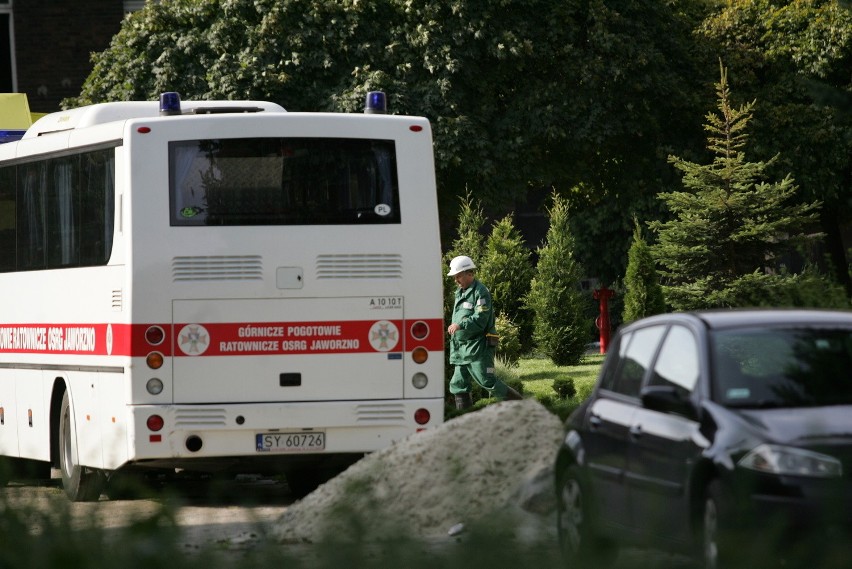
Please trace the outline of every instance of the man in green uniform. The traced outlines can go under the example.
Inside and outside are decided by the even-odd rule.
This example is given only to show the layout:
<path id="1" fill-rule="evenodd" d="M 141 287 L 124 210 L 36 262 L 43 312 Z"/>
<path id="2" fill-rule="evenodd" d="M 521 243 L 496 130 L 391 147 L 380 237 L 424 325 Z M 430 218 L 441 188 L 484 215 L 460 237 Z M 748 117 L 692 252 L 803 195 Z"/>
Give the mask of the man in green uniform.
<path id="1" fill-rule="evenodd" d="M 450 391 L 455 397 L 455 401 L 457 409 L 466 409 L 472 405 L 471 390 L 471 378 L 497 399 L 521 399 L 520 395 L 496 377 L 494 371 L 494 358 L 496 350 L 496 342 L 490 342 L 489 337 L 496 339 L 495 317 L 490 293 L 486 286 L 476 279 L 474 273 L 475 266 L 471 258 L 466 256 L 458 256 L 451 260 L 448 276 L 452 276 L 459 287 L 455 293 L 455 298 L 452 321 L 447 330 L 450 337 L 450 363 L 456 367 L 449 386 Z"/>

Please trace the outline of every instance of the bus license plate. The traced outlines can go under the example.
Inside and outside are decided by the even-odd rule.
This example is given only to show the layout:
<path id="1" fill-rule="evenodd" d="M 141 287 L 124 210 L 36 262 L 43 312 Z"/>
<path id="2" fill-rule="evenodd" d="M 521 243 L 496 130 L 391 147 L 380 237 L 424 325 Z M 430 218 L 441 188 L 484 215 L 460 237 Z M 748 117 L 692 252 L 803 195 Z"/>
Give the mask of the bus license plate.
<path id="1" fill-rule="evenodd" d="M 256 452 L 302 452 L 321 451 L 325 449 L 325 433 L 320 431 L 313 431 L 311 432 L 284 432 L 262 433 L 256 434 Z"/>

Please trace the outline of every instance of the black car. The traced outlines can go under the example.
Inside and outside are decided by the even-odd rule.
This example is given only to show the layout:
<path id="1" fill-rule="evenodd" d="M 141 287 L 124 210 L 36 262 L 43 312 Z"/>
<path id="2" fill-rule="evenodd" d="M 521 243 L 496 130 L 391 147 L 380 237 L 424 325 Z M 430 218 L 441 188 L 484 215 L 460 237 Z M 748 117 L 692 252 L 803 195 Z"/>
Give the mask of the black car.
<path id="1" fill-rule="evenodd" d="M 803 558 L 814 568 L 831 566 L 826 547 L 806 551 L 800 547 L 811 536 L 824 545 L 848 544 L 852 525 L 852 312 L 811 310 L 729 310 L 659 315 L 640 320 L 621 328 L 611 343 L 593 394 L 567 419 L 565 439 L 558 454 L 555 470 L 560 544 L 568 566 L 574 567 L 609 556 L 623 543 L 697 555 L 707 568 L 726 567 L 750 558 L 750 567 L 760 567 L 767 554 Z M 850 564 L 848 552 L 838 566 Z"/>

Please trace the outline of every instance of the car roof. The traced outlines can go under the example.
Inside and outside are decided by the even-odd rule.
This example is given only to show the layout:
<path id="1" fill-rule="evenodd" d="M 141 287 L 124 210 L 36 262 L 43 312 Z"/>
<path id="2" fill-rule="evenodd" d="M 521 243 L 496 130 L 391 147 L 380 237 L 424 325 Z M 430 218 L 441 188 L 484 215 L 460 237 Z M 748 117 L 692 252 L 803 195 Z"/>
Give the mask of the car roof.
<path id="1" fill-rule="evenodd" d="M 709 329 L 722 329 L 726 328 L 795 325 L 813 325 L 852 326 L 852 311 L 840 310 L 789 308 L 759 308 L 741 309 L 730 309 L 707 310 L 657 315 L 632 323 L 626 326 L 632 328 L 634 324 L 645 324 L 665 322 L 675 322 L 698 321 Z"/>

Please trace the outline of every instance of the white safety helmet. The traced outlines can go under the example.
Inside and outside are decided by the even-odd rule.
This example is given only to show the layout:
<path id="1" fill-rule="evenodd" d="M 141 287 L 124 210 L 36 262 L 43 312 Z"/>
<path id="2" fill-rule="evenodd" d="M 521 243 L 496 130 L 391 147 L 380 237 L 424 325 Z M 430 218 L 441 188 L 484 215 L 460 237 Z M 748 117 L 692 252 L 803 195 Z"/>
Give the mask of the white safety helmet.
<path id="1" fill-rule="evenodd" d="M 459 273 L 476 268 L 475 264 L 469 256 L 457 256 L 450 261 L 448 276 L 453 276 Z"/>

